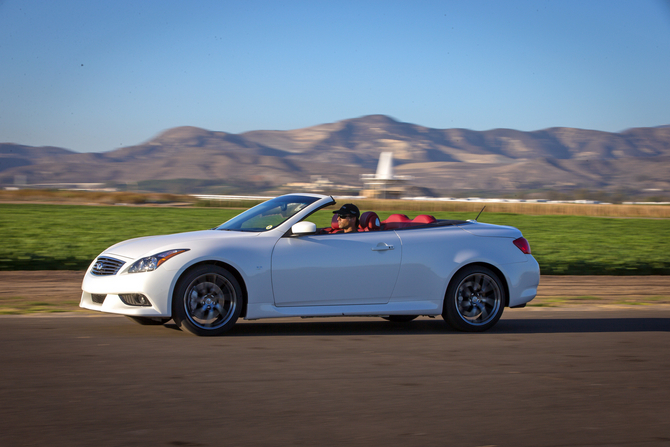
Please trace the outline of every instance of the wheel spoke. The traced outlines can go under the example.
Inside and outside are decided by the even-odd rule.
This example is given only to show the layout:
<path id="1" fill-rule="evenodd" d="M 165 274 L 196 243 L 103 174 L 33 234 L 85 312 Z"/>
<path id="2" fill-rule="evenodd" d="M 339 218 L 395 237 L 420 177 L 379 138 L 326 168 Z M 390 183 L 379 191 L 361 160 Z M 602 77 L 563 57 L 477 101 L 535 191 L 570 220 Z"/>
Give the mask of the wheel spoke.
<path id="1" fill-rule="evenodd" d="M 480 311 L 480 317 L 479 317 L 482 321 L 486 321 L 488 318 L 489 313 L 487 308 L 484 304 L 480 303 L 479 302 L 478 307 Z"/>
<path id="2" fill-rule="evenodd" d="M 478 291 L 482 291 L 483 290 L 483 286 L 485 281 L 485 277 L 482 275 L 477 275 L 476 280 L 475 279 L 476 283 L 477 287 L 476 287 Z"/>

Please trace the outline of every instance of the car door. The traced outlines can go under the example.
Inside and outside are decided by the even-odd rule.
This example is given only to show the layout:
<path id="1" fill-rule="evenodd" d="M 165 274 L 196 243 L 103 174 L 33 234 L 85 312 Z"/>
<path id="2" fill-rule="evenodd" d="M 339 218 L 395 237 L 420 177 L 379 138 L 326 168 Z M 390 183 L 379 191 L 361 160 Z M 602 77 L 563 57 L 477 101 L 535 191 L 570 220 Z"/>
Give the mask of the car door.
<path id="1" fill-rule="evenodd" d="M 344 233 L 317 235 L 307 235 L 296 237 L 283 237 L 276 243 L 272 256 L 272 277 L 275 305 L 282 306 L 353 305 L 364 304 L 383 304 L 388 302 L 393 291 L 400 267 L 402 251 L 400 240 L 394 231 L 383 232 Z"/>

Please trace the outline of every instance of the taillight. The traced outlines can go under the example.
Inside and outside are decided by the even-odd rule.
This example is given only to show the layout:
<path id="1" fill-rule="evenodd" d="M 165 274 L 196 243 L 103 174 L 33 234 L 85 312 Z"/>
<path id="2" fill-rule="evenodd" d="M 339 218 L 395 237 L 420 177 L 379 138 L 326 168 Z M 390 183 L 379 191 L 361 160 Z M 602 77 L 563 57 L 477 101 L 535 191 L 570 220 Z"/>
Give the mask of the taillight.
<path id="1" fill-rule="evenodd" d="M 525 238 L 521 237 L 513 241 L 514 245 L 518 248 L 525 254 L 531 254 L 531 251 L 530 246 L 528 242 Z"/>

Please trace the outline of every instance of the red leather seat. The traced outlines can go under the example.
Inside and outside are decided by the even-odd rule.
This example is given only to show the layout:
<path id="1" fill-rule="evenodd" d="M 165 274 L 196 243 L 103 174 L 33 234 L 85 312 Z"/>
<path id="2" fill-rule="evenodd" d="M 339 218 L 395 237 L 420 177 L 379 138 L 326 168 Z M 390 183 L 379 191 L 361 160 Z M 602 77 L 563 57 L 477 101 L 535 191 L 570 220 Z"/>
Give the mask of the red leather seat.
<path id="1" fill-rule="evenodd" d="M 427 224 L 436 222 L 437 219 L 434 216 L 422 214 L 417 216 L 412 220 L 413 222 Z"/>
<path id="2" fill-rule="evenodd" d="M 333 233 L 339 231 L 339 224 L 337 219 L 338 215 L 334 214 L 331 220 L 331 227 L 329 228 L 324 228 L 319 232 L 328 234 Z"/>
<path id="3" fill-rule="evenodd" d="M 387 219 L 382 222 L 385 230 L 405 228 L 412 225 L 411 219 L 407 216 L 403 214 L 391 214 Z"/>
<path id="4" fill-rule="evenodd" d="M 411 221 L 408 216 L 407 216 L 403 214 L 392 214 L 383 222 L 385 223 L 400 222 L 409 222 Z"/>
<path id="5" fill-rule="evenodd" d="M 375 212 L 366 212 L 361 215 L 359 222 L 359 231 L 377 231 L 381 229 L 381 223 L 378 216 Z"/>

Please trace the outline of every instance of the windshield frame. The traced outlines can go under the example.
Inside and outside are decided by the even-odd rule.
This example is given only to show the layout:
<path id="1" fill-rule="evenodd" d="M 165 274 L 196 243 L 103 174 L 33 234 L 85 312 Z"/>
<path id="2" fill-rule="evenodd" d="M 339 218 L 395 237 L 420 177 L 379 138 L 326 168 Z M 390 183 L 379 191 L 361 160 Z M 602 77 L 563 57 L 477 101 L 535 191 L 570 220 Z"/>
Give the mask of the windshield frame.
<path id="1" fill-rule="evenodd" d="M 290 194 L 273 198 L 255 206 L 245 211 L 215 228 L 215 230 L 249 232 L 260 233 L 269 231 L 277 228 L 289 220 L 323 198 L 315 195 Z M 265 226 L 244 227 L 244 225 L 254 220 L 262 221 L 266 218 Z M 266 219 L 269 216 L 277 216 L 277 214 L 266 214 L 274 210 L 278 210 L 279 217 L 275 220 Z M 293 209 L 288 209 L 291 204 Z M 286 211 L 286 215 L 282 214 Z"/>

